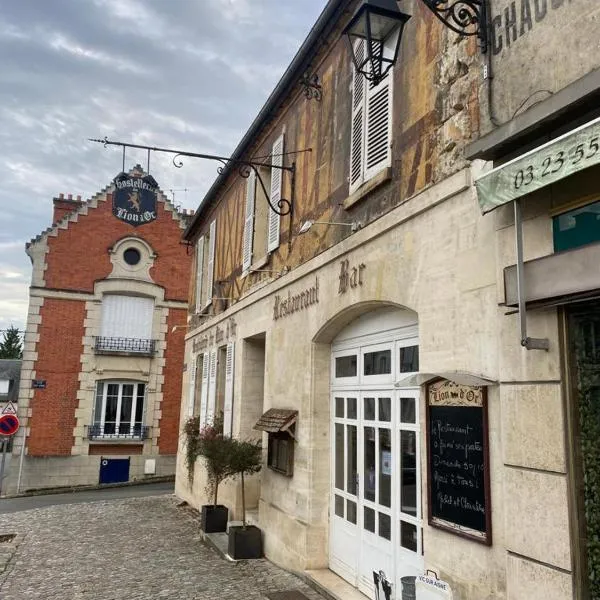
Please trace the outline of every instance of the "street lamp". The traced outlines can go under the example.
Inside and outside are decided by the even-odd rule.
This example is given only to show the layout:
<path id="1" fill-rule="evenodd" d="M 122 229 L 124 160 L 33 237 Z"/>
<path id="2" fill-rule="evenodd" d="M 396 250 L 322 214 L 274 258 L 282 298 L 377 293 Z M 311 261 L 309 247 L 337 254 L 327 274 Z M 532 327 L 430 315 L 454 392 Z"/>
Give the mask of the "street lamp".
<path id="1" fill-rule="evenodd" d="M 363 0 L 356 12 L 342 33 L 347 40 L 356 70 L 375 85 L 381 81 L 396 62 L 404 27 L 410 16 L 399 11 L 396 0 Z M 488 0 L 421 0 L 430 11 L 447 27 L 461 36 L 475 36 L 479 38 L 482 52 L 486 53 L 488 44 Z M 364 39 L 364 44 L 359 43 Z"/>
<path id="2" fill-rule="evenodd" d="M 396 62 L 404 26 L 410 16 L 400 11 L 397 6 L 396 0 L 365 0 L 360 6 L 346 27 L 343 32 L 346 37 L 356 70 L 375 85 L 381 81 Z M 364 47 L 359 41 L 364 39 Z"/>

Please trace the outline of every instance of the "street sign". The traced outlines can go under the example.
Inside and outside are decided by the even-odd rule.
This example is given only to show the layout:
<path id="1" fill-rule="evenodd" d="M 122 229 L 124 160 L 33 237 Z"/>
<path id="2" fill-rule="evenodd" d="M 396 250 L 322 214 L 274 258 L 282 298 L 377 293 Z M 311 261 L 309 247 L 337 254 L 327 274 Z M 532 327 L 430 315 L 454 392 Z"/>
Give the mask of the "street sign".
<path id="1" fill-rule="evenodd" d="M 19 420 L 17 416 L 13 414 L 8 413 L 6 414 L 0 415 L 0 436 L 11 436 L 15 434 L 18 430 L 20 425 Z"/>

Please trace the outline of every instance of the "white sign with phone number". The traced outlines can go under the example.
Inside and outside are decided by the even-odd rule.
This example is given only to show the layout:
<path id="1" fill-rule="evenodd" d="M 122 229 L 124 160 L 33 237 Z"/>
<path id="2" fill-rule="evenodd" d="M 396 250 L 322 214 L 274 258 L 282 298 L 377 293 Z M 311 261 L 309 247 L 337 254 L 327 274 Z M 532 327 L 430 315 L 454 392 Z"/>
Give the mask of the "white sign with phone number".
<path id="1" fill-rule="evenodd" d="M 502 205 L 524 196 L 587 168 L 600 164 L 600 118 L 587 124 L 486 173 L 475 182 L 481 210 L 484 214 Z"/>

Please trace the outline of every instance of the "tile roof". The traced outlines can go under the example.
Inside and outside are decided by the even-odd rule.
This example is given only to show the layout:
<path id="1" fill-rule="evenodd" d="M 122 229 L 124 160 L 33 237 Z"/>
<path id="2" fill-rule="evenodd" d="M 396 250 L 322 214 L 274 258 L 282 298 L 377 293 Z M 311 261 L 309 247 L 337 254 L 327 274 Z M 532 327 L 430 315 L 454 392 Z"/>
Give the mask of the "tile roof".
<path id="1" fill-rule="evenodd" d="M 298 412 L 297 410 L 271 408 L 261 416 L 261 417 L 254 427 L 254 429 L 265 431 L 271 433 L 285 431 L 295 423 Z"/>

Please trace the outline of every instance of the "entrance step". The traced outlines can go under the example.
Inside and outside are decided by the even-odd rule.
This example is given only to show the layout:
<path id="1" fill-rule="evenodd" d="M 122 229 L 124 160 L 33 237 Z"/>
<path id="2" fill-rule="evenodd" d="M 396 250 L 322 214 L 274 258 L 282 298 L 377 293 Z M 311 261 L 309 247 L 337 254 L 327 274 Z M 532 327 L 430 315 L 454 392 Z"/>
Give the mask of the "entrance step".
<path id="1" fill-rule="evenodd" d="M 323 569 L 319 570 L 309 570 L 304 572 L 304 577 L 307 584 L 329 600 L 368 600 L 370 599 L 343 579 L 328 569 Z"/>

